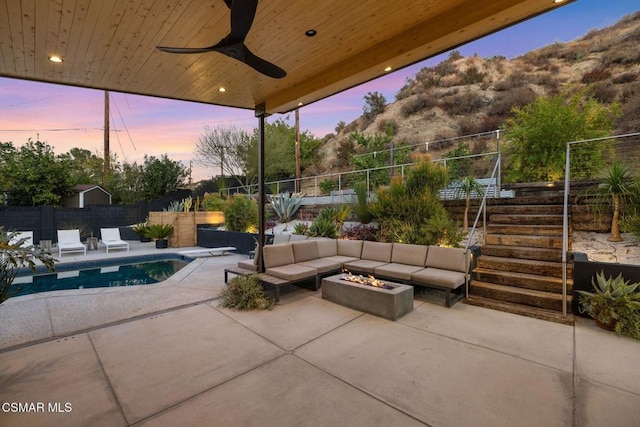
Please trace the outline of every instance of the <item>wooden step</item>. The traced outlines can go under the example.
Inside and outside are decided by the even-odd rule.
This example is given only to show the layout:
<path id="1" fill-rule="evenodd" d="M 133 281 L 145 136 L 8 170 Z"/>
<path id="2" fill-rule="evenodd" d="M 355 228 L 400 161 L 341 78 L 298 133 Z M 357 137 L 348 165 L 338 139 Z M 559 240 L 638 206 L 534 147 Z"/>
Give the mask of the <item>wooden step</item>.
<path id="1" fill-rule="evenodd" d="M 562 251 L 557 249 L 504 246 L 498 245 L 484 245 L 481 249 L 481 254 L 489 256 L 525 259 L 547 261 L 558 262 L 562 262 Z M 568 260 L 571 260 L 572 254 L 568 252 Z"/>
<path id="2" fill-rule="evenodd" d="M 518 247 L 546 248 L 562 250 L 563 237 L 551 236 L 523 235 L 488 234 L 487 233 L 485 244 L 490 245 L 515 246 Z M 570 252 L 570 239 L 568 242 L 568 249 Z"/>
<path id="3" fill-rule="evenodd" d="M 525 225 L 529 224 L 536 225 L 563 225 L 563 214 L 558 215 L 556 214 L 550 215 L 536 214 L 532 215 L 520 214 L 492 214 L 490 218 L 490 223 L 513 224 L 518 224 Z"/>
<path id="4" fill-rule="evenodd" d="M 563 229 L 563 225 L 537 225 L 529 224 L 525 225 L 521 224 L 502 224 L 493 222 L 487 225 L 487 233 L 492 234 L 526 235 L 551 236 L 562 237 Z"/>
<path id="5" fill-rule="evenodd" d="M 492 205 L 487 207 L 489 215 L 500 214 L 511 214 L 534 215 L 548 214 L 551 215 L 562 215 L 564 211 L 564 207 L 561 205 Z"/>
<path id="6" fill-rule="evenodd" d="M 494 300 L 541 308 L 548 310 L 562 311 L 562 294 L 508 286 L 478 281 L 471 281 L 469 294 L 472 295 Z M 567 301 L 567 305 L 569 312 L 571 309 L 571 295 L 569 295 Z"/>
<path id="7" fill-rule="evenodd" d="M 475 268 L 472 274 L 472 281 L 477 281 L 502 285 L 555 293 L 562 294 L 562 277 L 550 277 L 524 273 L 508 272 L 494 270 L 490 270 L 482 268 Z M 571 293 L 573 282 L 570 277 L 567 281 L 568 292 Z"/>
<path id="8" fill-rule="evenodd" d="M 489 199 L 488 202 L 491 205 L 564 205 L 564 196 L 558 196 L 534 195 L 532 196 L 527 196 L 508 198 L 501 198 Z"/>
<path id="9" fill-rule="evenodd" d="M 481 255 L 477 260 L 477 268 L 481 268 L 502 271 L 507 271 L 521 273 L 534 274 L 551 277 L 562 277 L 562 263 L 536 260 L 519 259 Z M 567 264 L 567 277 L 572 277 L 572 264 Z"/>
<path id="10" fill-rule="evenodd" d="M 506 312 L 530 317 L 562 324 L 573 325 L 574 323 L 574 318 L 572 313 L 569 310 L 566 317 L 560 312 L 538 308 L 488 299 L 473 295 L 470 295 L 464 302 L 468 304 Z"/>

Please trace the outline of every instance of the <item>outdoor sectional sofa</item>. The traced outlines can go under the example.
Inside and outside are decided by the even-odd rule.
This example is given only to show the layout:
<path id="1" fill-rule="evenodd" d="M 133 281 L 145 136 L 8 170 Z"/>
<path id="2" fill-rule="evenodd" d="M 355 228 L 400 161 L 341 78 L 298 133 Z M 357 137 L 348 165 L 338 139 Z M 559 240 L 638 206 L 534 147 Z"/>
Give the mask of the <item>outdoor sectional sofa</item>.
<path id="1" fill-rule="evenodd" d="M 311 279 L 315 280 L 315 290 L 319 289 L 322 277 L 346 270 L 354 274 L 370 274 L 378 278 L 406 284 L 423 286 L 445 291 L 447 308 L 464 296 L 466 284 L 469 279 L 469 255 L 461 248 L 452 248 L 406 244 L 336 239 L 309 239 L 280 244 L 268 245 L 263 248 L 263 259 L 265 272 L 258 275 L 262 283 L 276 287 L 276 301 L 279 301 L 279 287 L 286 285 L 306 281 Z M 225 268 L 225 283 L 228 279 L 228 273 L 239 274 L 248 274 L 258 271 L 254 260 L 238 261 L 238 268 Z"/>

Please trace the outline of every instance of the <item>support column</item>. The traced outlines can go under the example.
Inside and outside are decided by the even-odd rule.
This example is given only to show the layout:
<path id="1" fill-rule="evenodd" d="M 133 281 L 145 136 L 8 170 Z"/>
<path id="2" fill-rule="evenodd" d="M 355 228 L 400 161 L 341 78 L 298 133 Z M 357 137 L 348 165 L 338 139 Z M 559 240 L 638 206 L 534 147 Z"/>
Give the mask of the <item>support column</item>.
<path id="1" fill-rule="evenodd" d="M 258 135 L 259 133 L 258 148 L 258 246 L 256 249 L 257 267 L 259 272 L 264 272 L 263 258 L 262 254 L 265 243 L 265 190 L 264 186 L 265 178 L 265 119 L 267 116 L 265 105 L 264 103 L 255 106 L 255 117 L 259 119 Z"/>

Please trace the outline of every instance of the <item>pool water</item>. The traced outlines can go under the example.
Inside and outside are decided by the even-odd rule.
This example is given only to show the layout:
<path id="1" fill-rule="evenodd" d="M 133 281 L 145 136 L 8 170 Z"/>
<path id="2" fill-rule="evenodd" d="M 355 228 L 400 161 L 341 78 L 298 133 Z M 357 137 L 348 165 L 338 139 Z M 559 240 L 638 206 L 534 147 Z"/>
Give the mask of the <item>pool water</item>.
<path id="1" fill-rule="evenodd" d="M 95 267 L 16 277 L 13 284 L 15 293 L 11 296 L 18 296 L 50 291 L 107 287 L 118 287 L 142 285 L 157 283 L 165 280 L 188 264 L 188 261 L 181 259 L 165 259 L 119 265 L 99 266 Z"/>

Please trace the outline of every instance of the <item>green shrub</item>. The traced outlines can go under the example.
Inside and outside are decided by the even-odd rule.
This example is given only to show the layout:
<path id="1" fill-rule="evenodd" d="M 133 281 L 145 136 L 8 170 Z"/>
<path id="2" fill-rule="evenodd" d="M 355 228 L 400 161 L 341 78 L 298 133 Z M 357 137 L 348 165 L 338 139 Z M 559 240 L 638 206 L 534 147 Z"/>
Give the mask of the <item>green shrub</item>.
<path id="1" fill-rule="evenodd" d="M 266 309 L 271 309 L 274 304 L 273 300 L 265 297 L 263 289 L 260 285 L 257 275 L 239 275 L 230 280 L 227 286 L 223 288 L 219 296 L 221 306 L 223 307 L 241 310 Z"/>
<path id="2" fill-rule="evenodd" d="M 219 194 L 215 193 L 210 193 L 205 195 L 201 203 L 202 206 L 205 211 L 223 211 L 224 209 L 225 201 Z"/>
<path id="3" fill-rule="evenodd" d="M 323 181 L 318 185 L 320 190 L 323 194 L 327 194 L 336 189 L 336 184 L 335 180 L 330 180 L 328 179 Z"/>
<path id="4" fill-rule="evenodd" d="M 448 181 L 447 172 L 443 166 L 434 164 L 427 160 L 423 160 L 410 169 L 404 182 L 397 176 L 388 187 L 381 187 L 376 193 L 378 200 L 370 205 L 375 220 L 380 224 L 379 240 L 388 242 L 409 243 L 431 245 L 437 244 L 451 246 L 457 246 L 461 239 L 460 234 L 453 231 L 457 229 L 457 224 L 449 217 L 438 196 L 439 190 L 445 187 Z"/>
<path id="5" fill-rule="evenodd" d="M 351 227 L 345 230 L 341 231 L 340 235 L 340 239 L 357 240 L 378 241 L 377 235 L 379 231 L 378 227 L 374 225 L 369 225 L 360 224 Z"/>
<path id="6" fill-rule="evenodd" d="M 246 195 L 240 194 L 238 193 L 231 197 L 224 206 L 225 225 L 226 229 L 230 231 L 251 232 L 256 230 L 258 219 L 258 208 L 256 203 Z"/>

